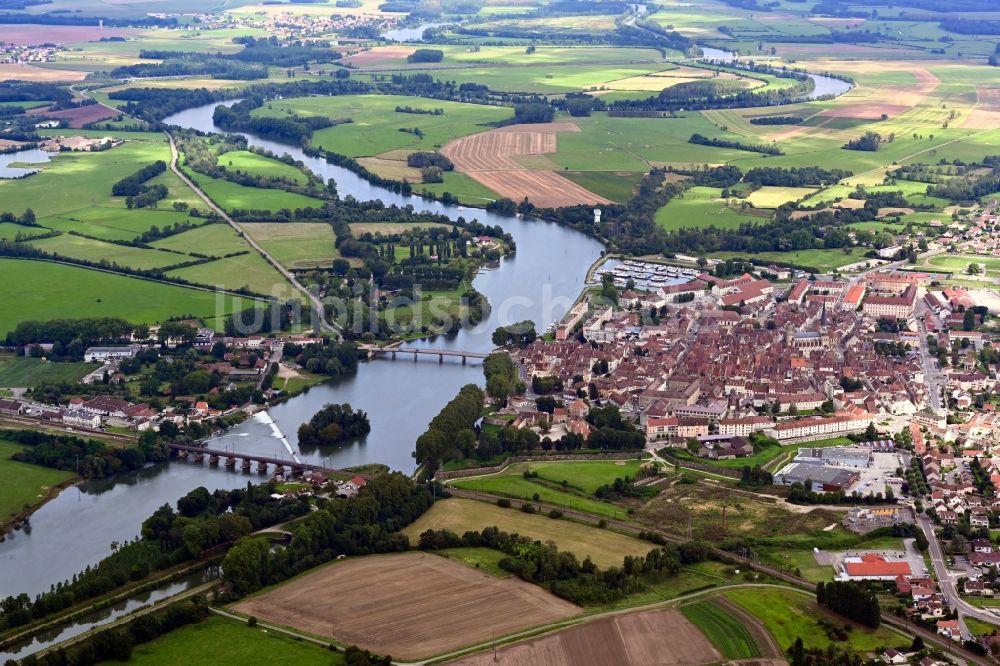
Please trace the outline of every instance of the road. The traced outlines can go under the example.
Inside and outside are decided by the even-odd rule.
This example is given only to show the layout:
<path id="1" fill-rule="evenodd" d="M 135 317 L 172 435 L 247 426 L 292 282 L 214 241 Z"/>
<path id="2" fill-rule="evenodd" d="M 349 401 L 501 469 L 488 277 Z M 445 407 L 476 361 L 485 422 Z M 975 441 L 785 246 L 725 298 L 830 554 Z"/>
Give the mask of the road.
<path id="1" fill-rule="evenodd" d="M 918 521 L 928 541 L 932 562 L 941 592 L 948 604 L 958 612 L 959 622 L 964 637 L 969 638 L 971 634 L 966 626 L 965 617 L 972 617 L 983 622 L 996 625 L 998 620 L 997 616 L 986 610 L 974 606 L 961 599 L 954 577 L 947 567 L 947 562 L 940 544 L 934 532 L 934 525 L 927 515 L 919 515 Z"/>
<path id="2" fill-rule="evenodd" d="M 235 221 L 223 210 L 218 206 L 192 181 L 177 166 L 178 153 L 174 139 L 169 132 L 165 132 L 169 141 L 171 152 L 170 170 L 176 175 L 214 212 L 227 223 L 256 251 L 270 264 L 290 283 L 308 299 L 319 317 L 321 327 L 327 332 L 332 333 L 340 339 L 339 329 L 327 321 L 323 304 L 320 299 L 301 284 L 294 275 L 275 259 Z"/>
<path id="3" fill-rule="evenodd" d="M 928 334 L 922 313 L 927 312 L 926 308 L 920 307 L 921 313 L 916 316 L 918 326 L 919 346 L 923 371 L 928 390 L 928 403 L 935 414 L 941 414 L 943 409 L 942 392 L 943 385 L 942 372 L 935 357 L 930 354 L 927 338 Z"/>

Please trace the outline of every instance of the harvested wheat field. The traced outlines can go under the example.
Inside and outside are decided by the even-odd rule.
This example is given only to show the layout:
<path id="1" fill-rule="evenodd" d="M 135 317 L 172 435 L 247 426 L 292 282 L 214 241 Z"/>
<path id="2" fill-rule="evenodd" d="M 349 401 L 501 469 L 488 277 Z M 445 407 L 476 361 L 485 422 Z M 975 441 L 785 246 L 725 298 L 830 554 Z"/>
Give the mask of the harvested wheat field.
<path id="1" fill-rule="evenodd" d="M 46 25 L 42 27 L 35 24 L 10 24 L 3 27 L 0 41 L 21 46 L 29 46 L 44 43 L 52 43 L 63 44 L 96 40 L 102 37 L 125 37 L 137 34 L 135 29 L 104 28 L 97 26 L 68 26 Z"/>
<path id="2" fill-rule="evenodd" d="M 70 70 L 45 68 L 29 65 L 13 63 L 9 64 L 0 64 L 0 81 L 11 80 L 42 82 L 68 82 L 84 80 L 88 72 Z"/>
<path id="3" fill-rule="evenodd" d="M 965 129 L 995 129 L 1000 128 L 1000 87 L 977 86 L 977 103 L 974 109 L 958 126 Z"/>
<path id="4" fill-rule="evenodd" d="M 38 107 L 27 112 L 28 115 L 36 115 L 67 120 L 70 128 L 81 128 L 88 124 L 117 116 L 120 112 L 100 104 L 91 104 L 85 106 L 57 111 L 48 111 L 46 107 Z"/>
<path id="5" fill-rule="evenodd" d="M 825 110 L 816 115 L 820 116 L 874 120 L 880 119 L 883 114 L 889 117 L 893 117 L 910 109 L 910 107 L 896 104 L 880 103 L 865 103 L 839 107 Z"/>
<path id="6" fill-rule="evenodd" d="M 381 64 L 387 61 L 399 60 L 407 57 L 415 52 L 415 49 L 411 47 L 380 47 L 355 54 L 342 59 L 339 63 L 348 63 L 353 66 L 358 67 L 364 67 Z"/>
<path id="7" fill-rule="evenodd" d="M 406 660 L 426 658 L 539 625 L 543 625 L 578 614 L 582 610 L 536 586 L 512 577 L 500 579 L 449 559 L 425 553 L 408 553 L 350 559 L 325 567 L 234 606 L 235 610 L 261 619 Z"/>
<path id="8" fill-rule="evenodd" d="M 454 666 L 533 666 L 539 664 L 550 666 L 674 666 L 702 664 L 722 661 L 722 657 L 699 630 L 676 609 L 661 609 L 600 619 L 546 636 L 499 649 L 495 663 L 491 650 L 450 662 Z"/>
<path id="9" fill-rule="evenodd" d="M 581 204 L 606 204 L 611 202 L 553 172 L 542 170 L 529 170 L 514 160 L 514 156 L 556 153 L 557 132 L 580 132 L 579 128 L 571 122 L 558 123 L 513 125 L 457 139 L 444 147 L 441 152 L 453 162 L 456 169 L 504 197 L 520 202 L 526 197 L 538 207 L 557 207 Z"/>

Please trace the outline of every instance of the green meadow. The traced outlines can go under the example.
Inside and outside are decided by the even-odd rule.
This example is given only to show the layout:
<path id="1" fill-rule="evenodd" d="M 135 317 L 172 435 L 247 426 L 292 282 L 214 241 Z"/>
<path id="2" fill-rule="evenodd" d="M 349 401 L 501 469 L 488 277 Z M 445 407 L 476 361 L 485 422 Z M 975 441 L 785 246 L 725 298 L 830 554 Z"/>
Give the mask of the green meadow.
<path id="1" fill-rule="evenodd" d="M 217 312 L 216 296 L 210 292 L 160 283 L 78 267 L 39 261 L 0 258 L 0 284 L 31 284 L 31 289 L 13 289 L 5 296 L 4 307 L 0 309 L 0 334 L 7 334 L 19 321 L 61 318 L 120 317 L 136 323 L 158 323 L 172 316 L 190 314 L 200 317 L 209 317 L 231 313 L 236 308 L 243 309 L 248 303 L 236 303 L 230 298 L 222 299 L 221 312 Z"/>
<path id="2" fill-rule="evenodd" d="M 23 446 L 0 438 L 0 525 L 4 524 L 27 507 L 39 504 L 47 497 L 52 488 L 67 481 L 74 476 L 71 472 L 56 470 L 11 460 L 12 455 L 22 450 Z"/>
<path id="3" fill-rule="evenodd" d="M 313 145 L 328 150 L 353 157 L 372 156 L 397 149 L 418 150 L 433 150 L 458 137 L 492 129 L 489 124 L 511 118 L 511 109 L 446 101 L 391 95 L 361 95 L 355 96 L 295 98 L 273 101 L 254 111 L 254 115 L 284 116 L 288 111 L 301 116 L 319 115 L 337 119 L 351 118 L 353 122 L 318 131 L 313 134 Z M 417 114 L 395 111 L 397 106 L 428 110 L 443 109 L 443 115 Z M 400 131 L 401 128 L 419 128 L 424 135 L 423 139 L 412 133 Z"/>
<path id="4" fill-rule="evenodd" d="M 721 228 L 735 228 L 749 221 L 756 221 L 751 215 L 739 212 L 730 207 L 721 197 L 721 189 L 696 185 L 684 192 L 682 196 L 675 197 L 668 204 L 657 211 L 655 217 L 656 223 L 668 231 L 688 227 L 702 227 L 715 226 Z"/>

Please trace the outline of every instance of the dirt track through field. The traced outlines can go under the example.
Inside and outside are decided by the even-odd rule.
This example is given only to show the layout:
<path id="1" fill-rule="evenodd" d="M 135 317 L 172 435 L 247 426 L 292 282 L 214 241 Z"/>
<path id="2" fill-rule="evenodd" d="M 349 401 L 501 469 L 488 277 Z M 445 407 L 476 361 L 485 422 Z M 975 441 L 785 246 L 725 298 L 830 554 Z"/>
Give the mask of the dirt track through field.
<path id="1" fill-rule="evenodd" d="M 268 621 L 406 660 L 426 658 L 536 626 L 546 624 L 578 614 L 582 609 L 517 578 L 497 578 L 452 560 L 425 553 L 408 553 L 352 559 L 322 568 L 234 606 L 236 610 Z"/>
<path id="2" fill-rule="evenodd" d="M 454 164 L 456 169 L 497 193 L 518 202 L 526 197 L 538 207 L 556 207 L 580 204 L 606 204 L 611 202 L 551 171 L 529 170 L 514 160 L 514 156 L 556 153 L 558 132 L 580 132 L 579 128 L 571 122 L 543 124 L 515 125 L 457 139 L 444 147 L 442 151 Z"/>
<path id="3" fill-rule="evenodd" d="M 685 666 L 722 661 L 722 657 L 696 627 L 692 624 L 676 609 L 660 609 L 604 618 L 546 636 L 505 647 L 497 651 L 497 661 L 493 661 L 493 652 L 489 651 L 466 657 L 450 663 L 454 666 L 533 666 L 541 664 L 552 666 Z"/>

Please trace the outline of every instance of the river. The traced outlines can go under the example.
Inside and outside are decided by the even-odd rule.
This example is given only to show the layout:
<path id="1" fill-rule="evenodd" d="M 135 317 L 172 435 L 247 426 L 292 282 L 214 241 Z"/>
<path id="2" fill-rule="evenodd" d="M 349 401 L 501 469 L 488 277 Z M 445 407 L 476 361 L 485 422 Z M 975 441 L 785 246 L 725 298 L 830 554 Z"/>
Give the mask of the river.
<path id="1" fill-rule="evenodd" d="M 107 555 L 110 543 L 136 537 L 142 521 L 163 503 L 173 503 L 182 495 L 199 486 L 213 489 L 236 487 L 261 478 L 177 461 L 108 481 L 75 485 L 32 515 L 29 529 L 16 532 L 0 545 L 0 597 L 23 592 L 35 595 Z M 472 218 L 489 225 L 499 225 L 512 234 L 517 246 L 517 254 L 478 274 L 473 284 L 492 304 L 491 315 L 477 328 L 412 343 L 417 346 L 482 351 L 491 349 L 490 335 L 497 326 L 531 318 L 541 330 L 561 317 L 583 288 L 586 271 L 604 249 L 599 242 L 573 230 L 552 223 L 495 215 L 488 212 L 400 195 L 374 185 L 347 170 L 306 155 L 299 148 L 248 136 L 252 144 L 279 153 L 289 153 L 325 179 L 335 178 L 340 195 L 365 200 L 375 199 L 450 216 Z M 346 402 L 369 413 L 372 430 L 363 440 L 345 446 L 301 451 L 301 459 L 341 467 L 377 461 L 410 473 L 416 468 L 411 455 L 415 440 L 435 413 L 467 383 L 484 383 L 480 362 L 423 358 L 417 362 L 401 356 L 398 360 L 380 359 L 364 363 L 356 375 L 333 380 L 271 409 L 269 413 L 297 452 L 296 428 L 326 404 Z M 260 414 L 211 442 L 211 446 L 288 457 L 284 443 L 275 433 L 266 414 Z M 214 103 L 167 117 L 167 123 L 214 132 L 211 120 Z"/>
<path id="2" fill-rule="evenodd" d="M 832 77 L 811 73 L 807 73 L 816 85 L 807 99 L 815 99 L 829 95 L 838 96 L 850 91 L 853 85 L 846 81 Z M 700 46 L 704 59 L 718 62 L 731 64 L 738 61 L 736 54 L 732 52 L 705 46 Z"/>
<path id="3" fill-rule="evenodd" d="M 219 567 L 213 567 L 178 579 L 111 605 L 101 610 L 88 613 L 69 623 L 37 633 L 30 639 L 0 650 L 0 663 L 6 663 L 10 660 L 19 660 L 80 635 L 96 627 L 103 626 L 115 621 L 140 609 L 177 595 L 217 578 Z"/>
<path id="4" fill-rule="evenodd" d="M 416 42 L 423 41 L 423 34 L 426 29 L 434 28 L 454 24 L 454 22 L 449 23 L 441 22 L 435 22 L 422 24 L 412 27 L 402 27 L 386 31 L 382 34 L 382 38 L 387 40 L 401 42 Z"/>
<path id="5" fill-rule="evenodd" d="M 0 154 L 0 179 L 10 179 L 23 177 L 37 172 L 38 169 L 14 167 L 8 166 L 13 163 L 39 164 L 50 161 L 52 153 L 37 148 L 17 151 L 12 153 Z"/>
<path id="6" fill-rule="evenodd" d="M 269 410 L 274 422 L 303 460 L 342 468 L 376 461 L 409 473 L 416 468 L 411 454 L 415 440 L 431 418 L 465 383 L 484 383 L 479 361 L 464 366 L 453 358 L 440 363 L 433 356 L 414 361 L 401 355 L 398 360 L 380 359 L 364 363 L 357 374 L 325 383 Z M 169 463 L 105 481 L 85 483 L 66 490 L 31 516 L 30 527 L 14 533 L 0 544 L 0 597 L 25 592 L 34 595 L 107 556 L 111 542 L 130 540 L 138 534 L 141 522 L 163 503 L 172 503 L 195 487 L 232 488 L 262 478 L 191 463 Z M 502 226 L 516 241 L 517 253 L 478 275 L 473 284 L 492 304 L 491 315 L 477 328 L 410 344 L 418 346 L 488 352 L 492 331 L 499 325 L 529 319 L 541 330 L 561 317 L 583 288 L 587 269 L 600 255 L 603 245 L 579 232 L 547 222 L 504 216 L 391 192 L 323 159 L 307 156 L 299 148 L 245 134 L 251 144 L 281 154 L 286 152 L 325 179 L 335 178 L 340 195 L 382 202 L 457 217 L 475 218 L 485 224 Z M 344 446 L 299 451 L 295 430 L 325 404 L 344 402 L 369 413 L 372 429 L 364 439 Z M 212 441 L 210 445 L 288 458 L 288 451 L 266 414 L 260 414 Z M 215 103 L 180 112 L 165 119 L 166 123 L 209 132 L 218 130 L 211 121 Z M 848 82 L 810 73 L 818 85 L 813 95 L 840 94 L 850 89 Z M 706 59 L 733 60 L 731 53 L 703 47 Z"/>

